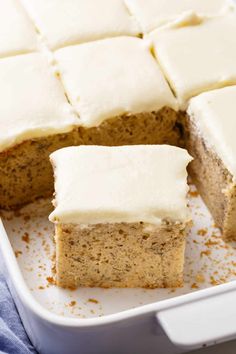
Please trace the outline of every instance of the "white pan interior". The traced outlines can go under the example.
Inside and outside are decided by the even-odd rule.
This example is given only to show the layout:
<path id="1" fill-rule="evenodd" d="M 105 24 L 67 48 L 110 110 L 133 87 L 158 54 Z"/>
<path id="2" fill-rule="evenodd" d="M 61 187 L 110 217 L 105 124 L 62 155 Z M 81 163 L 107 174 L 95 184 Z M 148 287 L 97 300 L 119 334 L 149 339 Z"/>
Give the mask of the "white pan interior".
<path id="1" fill-rule="evenodd" d="M 2 213 L 4 225 L 17 258 L 18 263 L 27 284 L 34 297 L 46 308 L 56 314 L 69 317 L 85 318 L 102 316 L 115 313 L 142 305 L 155 302 L 231 281 L 236 279 L 236 244 L 226 244 L 221 240 L 219 230 L 214 227 L 212 218 L 195 190 L 194 186 L 191 186 L 191 191 L 189 195 L 189 203 L 194 223 L 187 241 L 185 268 L 185 287 L 178 289 L 157 289 L 153 290 L 141 289 L 114 289 L 82 288 L 75 290 L 60 289 L 53 284 L 54 275 L 54 261 L 55 253 L 53 239 L 53 226 L 47 219 L 51 206 L 50 200 L 40 200 L 28 206 L 17 213 L 7 212 Z"/>

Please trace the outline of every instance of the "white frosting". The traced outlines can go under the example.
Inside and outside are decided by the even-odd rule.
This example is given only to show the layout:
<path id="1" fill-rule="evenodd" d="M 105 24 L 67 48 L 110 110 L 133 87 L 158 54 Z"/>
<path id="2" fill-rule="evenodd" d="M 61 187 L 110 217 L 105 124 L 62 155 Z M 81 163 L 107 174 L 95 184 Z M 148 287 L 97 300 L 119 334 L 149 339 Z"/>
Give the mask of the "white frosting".
<path id="1" fill-rule="evenodd" d="M 59 48 L 68 45 L 81 43 L 103 38 L 122 35 L 138 35 L 141 31 L 134 17 L 130 15 L 123 1 L 123 0 L 46 0 L 23 0 L 25 5 L 35 22 L 39 30 L 46 40 L 49 46 L 53 49 Z"/>
<path id="2" fill-rule="evenodd" d="M 36 32 L 34 26 L 31 22 L 24 10 L 21 6 L 19 1 L 15 0 L 0 0 L 0 57 L 4 57 L 33 51 L 37 49 L 37 41 Z"/>
<path id="3" fill-rule="evenodd" d="M 56 223 L 95 224 L 99 223 L 142 222 L 154 224 L 158 224 L 164 219 L 169 219 L 175 222 L 186 222 L 190 218 L 187 207 L 186 195 L 188 190 L 186 165 L 192 160 L 185 149 L 165 145 L 141 145 L 137 146 L 108 147 L 90 146 L 70 147 L 59 150 L 51 154 L 50 158 L 54 167 L 55 175 L 56 207 L 48 219 Z"/>
<path id="4" fill-rule="evenodd" d="M 155 50 L 155 54 L 167 78 L 179 101 L 181 108 L 185 110 L 188 99 L 202 92 L 213 89 L 231 85 L 236 83 L 236 13 L 233 11 L 227 15 L 217 17 L 210 19 L 199 19 L 196 15 L 192 14 L 178 22 L 168 27 L 157 30 L 151 33 L 150 36 L 153 41 Z"/>
<path id="5" fill-rule="evenodd" d="M 130 10 L 137 18 L 141 26 L 143 31 L 147 33 L 156 28 L 169 22 L 174 20 L 185 12 L 194 11 L 200 15 L 206 16 L 219 14 L 222 11 L 227 7 L 232 6 L 233 1 L 221 0 L 156 0 L 125 0 L 126 3 Z"/>
<path id="6" fill-rule="evenodd" d="M 226 167 L 230 171 L 236 181 L 236 140 L 235 136 L 236 124 L 236 86 L 228 87 L 204 93 L 190 100 L 188 111 L 188 113 L 193 120 L 201 135 L 203 136 L 206 143 L 213 151 L 215 151 Z"/>
<path id="7" fill-rule="evenodd" d="M 151 54 L 147 42 L 138 38 L 126 37 L 118 37 L 65 48 L 56 51 L 55 55 L 58 63 L 59 71 L 69 99 L 76 109 L 81 119 L 81 121 L 86 127 L 97 126 L 107 119 L 124 114 L 157 111 L 163 107 L 168 106 L 177 110 L 176 101 L 156 61 Z"/>
<path id="8" fill-rule="evenodd" d="M 52 72 L 45 58 L 40 54 L 35 53 L 33 54 L 28 54 L 2 59 L 0 61 L 0 95 L 1 99 L 0 108 L 0 151 L 1 151 L 25 140 L 71 130 L 74 125 L 78 124 L 79 119 L 71 113 L 71 107 L 67 101 L 61 85 L 59 81 Z"/>

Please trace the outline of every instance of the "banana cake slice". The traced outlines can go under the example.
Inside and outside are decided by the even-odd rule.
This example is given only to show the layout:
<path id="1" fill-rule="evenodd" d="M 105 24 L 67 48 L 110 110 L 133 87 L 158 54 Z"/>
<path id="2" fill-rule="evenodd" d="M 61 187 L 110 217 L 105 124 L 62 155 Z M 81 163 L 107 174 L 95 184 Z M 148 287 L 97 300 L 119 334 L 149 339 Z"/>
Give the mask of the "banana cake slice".
<path id="1" fill-rule="evenodd" d="M 190 223 L 190 216 L 187 206 L 186 195 L 188 190 L 186 166 L 191 159 L 186 150 L 166 145 L 134 145 L 118 147 L 90 146 L 69 147 L 61 149 L 51 154 L 50 158 L 54 169 L 55 183 L 55 192 L 54 209 L 49 218 L 55 225 L 56 257 L 57 285 L 64 287 L 90 286 L 95 287 L 174 287 L 181 286 L 183 282 L 183 271 L 186 229 Z"/>
<path id="2" fill-rule="evenodd" d="M 183 0 L 179 1 L 167 0 L 124 0 L 131 13 L 136 17 L 139 22 L 144 33 L 147 33 L 174 20 L 183 14 L 189 11 L 194 11 L 200 15 L 211 16 L 219 14 L 228 7 L 233 6 L 233 1 L 221 0 Z"/>
<path id="3" fill-rule="evenodd" d="M 0 58 L 22 54 L 36 51 L 39 47 L 36 34 L 36 30 L 33 24 L 24 9 L 21 5 L 20 1 L 16 0 L 1 0 L 0 5 Z"/>
<path id="4" fill-rule="evenodd" d="M 188 149 L 194 158 L 190 165 L 190 171 L 196 183 L 199 190 L 211 212 L 217 225 L 221 228 L 225 239 L 236 239 L 236 141 L 235 137 L 236 121 L 236 85 L 211 91 L 202 94 L 190 100 L 186 125 L 186 143 Z"/>
<path id="5" fill-rule="evenodd" d="M 28 12 L 34 21 L 38 30 L 41 34 L 47 45 L 53 50 L 70 45 L 93 41 L 99 39 L 123 35 L 134 36 L 139 36 L 141 31 L 135 18 L 129 12 L 123 0 L 59 0 L 22 0 Z"/>
<path id="6" fill-rule="evenodd" d="M 153 42 L 155 55 L 163 71 L 179 102 L 181 110 L 186 110 L 188 102 L 190 98 L 206 91 L 236 84 L 236 12 L 233 6 L 232 11 L 228 11 L 226 14 L 210 18 L 206 18 L 200 17 L 193 13 L 184 16 L 180 19 L 170 25 L 154 31 L 149 35 Z"/>
<path id="7" fill-rule="evenodd" d="M 177 103 L 155 59 L 152 55 L 148 42 L 138 38 L 124 36 L 108 39 L 62 48 L 55 52 L 55 56 L 58 67 L 58 71 L 65 88 L 68 98 L 80 117 L 81 124 L 78 144 L 113 145 L 148 144 L 168 143 L 166 144 L 177 145 L 179 140 L 179 133 L 177 121 L 178 115 L 178 108 Z"/>
<path id="8" fill-rule="evenodd" d="M 48 63 L 43 54 L 33 53 L 0 59 L 0 95 L 1 99 L 0 110 L 0 208 L 17 208 L 33 200 L 37 197 L 44 197 L 53 192 L 53 176 L 48 157 L 51 152 L 65 146 L 73 145 L 73 130 L 79 123 L 79 119 L 74 113 L 65 96 L 62 85 L 56 76 L 53 69 Z"/>

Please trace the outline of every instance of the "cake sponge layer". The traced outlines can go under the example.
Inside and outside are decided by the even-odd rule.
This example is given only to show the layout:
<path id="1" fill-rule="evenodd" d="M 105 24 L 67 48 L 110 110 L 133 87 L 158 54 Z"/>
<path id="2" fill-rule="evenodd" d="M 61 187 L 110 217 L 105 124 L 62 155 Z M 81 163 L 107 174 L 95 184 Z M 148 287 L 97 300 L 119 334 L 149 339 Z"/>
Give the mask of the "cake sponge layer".
<path id="1" fill-rule="evenodd" d="M 117 223 L 113 224 L 99 224 L 87 227 L 69 224 L 56 225 L 56 232 L 55 236 L 56 246 L 56 258 L 57 284 L 62 287 L 75 288 L 79 286 L 94 287 L 142 287 L 147 288 L 178 287 L 183 285 L 183 272 L 185 243 L 186 225 L 164 224 L 153 227 L 140 223 Z"/>
<path id="2" fill-rule="evenodd" d="M 55 209 L 49 217 L 55 226 L 57 285 L 65 287 L 89 286 L 108 287 L 147 287 L 151 288 L 181 286 L 183 281 L 183 274 L 185 239 L 186 232 L 191 219 L 188 212 L 186 200 L 187 188 L 187 180 L 186 166 L 191 159 L 187 152 L 179 148 L 168 146 L 141 145 L 137 146 L 108 147 L 86 146 L 64 148 L 53 153 L 50 157 L 54 168 L 55 182 Z"/>

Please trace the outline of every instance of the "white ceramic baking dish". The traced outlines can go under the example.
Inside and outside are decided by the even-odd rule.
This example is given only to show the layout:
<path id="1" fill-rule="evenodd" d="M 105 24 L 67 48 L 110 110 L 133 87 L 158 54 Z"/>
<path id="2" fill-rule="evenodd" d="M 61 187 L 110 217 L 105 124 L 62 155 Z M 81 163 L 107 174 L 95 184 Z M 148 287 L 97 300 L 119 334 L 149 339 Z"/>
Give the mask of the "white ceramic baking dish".
<path id="1" fill-rule="evenodd" d="M 0 261 L 6 275 L 8 284 L 17 306 L 26 330 L 32 342 L 39 352 L 45 354 L 60 354 L 127 353 L 132 354 L 167 353 L 180 353 L 204 346 L 236 338 L 236 308 L 235 304 L 236 294 L 236 261 L 236 251 L 233 245 L 226 246 L 219 237 L 219 233 L 212 225 L 212 220 L 200 199 L 193 191 L 189 200 L 194 220 L 194 225 L 188 238 L 185 272 L 185 286 L 179 290 L 169 289 L 146 290 L 140 289 L 80 289 L 76 291 L 59 289 L 52 284 L 53 243 L 52 239 L 53 227 L 47 222 L 48 201 L 40 201 L 28 207 L 19 215 L 4 213 L 0 227 Z M 228 283 L 215 286 L 223 281 Z"/>

